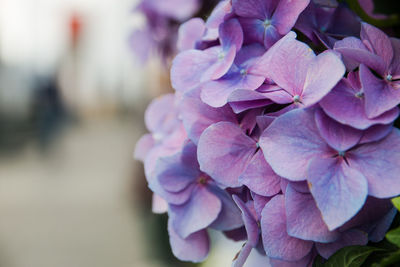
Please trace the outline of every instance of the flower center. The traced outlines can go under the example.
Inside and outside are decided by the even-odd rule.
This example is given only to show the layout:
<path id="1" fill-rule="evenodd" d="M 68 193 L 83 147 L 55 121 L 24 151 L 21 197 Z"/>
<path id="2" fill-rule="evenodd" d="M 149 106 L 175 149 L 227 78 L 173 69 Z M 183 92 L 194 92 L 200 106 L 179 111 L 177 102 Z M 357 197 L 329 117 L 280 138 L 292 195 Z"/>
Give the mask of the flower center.
<path id="1" fill-rule="evenodd" d="M 390 82 L 391 82 L 393 78 L 392 75 L 388 74 L 386 77 L 386 80 Z"/>
<path id="2" fill-rule="evenodd" d="M 295 95 L 293 98 L 294 103 L 300 103 L 300 96 L 299 95 Z"/>
<path id="3" fill-rule="evenodd" d="M 344 157 L 345 155 L 345 151 L 338 151 L 338 155 L 341 157 Z"/>
<path id="4" fill-rule="evenodd" d="M 266 19 L 263 23 L 264 27 L 266 28 L 270 26 L 271 26 L 271 20 L 270 19 Z"/>
<path id="5" fill-rule="evenodd" d="M 203 175 L 200 175 L 197 182 L 199 182 L 197 183 L 203 185 L 207 184 L 208 179 L 207 176 L 206 176 L 202 174 Z"/>
<path id="6" fill-rule="evenodd" d="M 243 76 L 247 75 L 247 70 L 245 69 L 241 69 L 240 72 L 241 75 Z"/>
<path id="7" fill-rule="evenodd" d="M 364 97 L 364 93 L 360 91 L 361 92 L 358 92 L 354 95 L 358 98 L 363 98 Z"/>
<path id="8" fill-rule="evenodd" d="M 218 55 L 218 59 L 220 60 L 224 59 L 225 55 L 225 53 L 224 52 L 220 52 Z"/>

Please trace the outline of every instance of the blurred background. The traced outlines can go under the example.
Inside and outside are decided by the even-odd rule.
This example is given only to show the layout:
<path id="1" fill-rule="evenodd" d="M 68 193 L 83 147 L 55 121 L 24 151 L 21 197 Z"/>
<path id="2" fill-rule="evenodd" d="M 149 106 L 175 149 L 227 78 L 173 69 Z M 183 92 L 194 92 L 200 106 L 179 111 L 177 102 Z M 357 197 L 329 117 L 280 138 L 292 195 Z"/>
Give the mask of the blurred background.
<path id="1" fill-rule="evenodd" d="M 169 90 L 168 76 L 164 62 L 152 57 L 145 64 L 133 53 L 129 43 L 133 29 L 143 24 L 144 18 L 134 10 L 136 0 L 0 0 L 0 267 L 72 267 L 179 266 L 195 266 L 191 264 L 180 263 L 171 255 L 166 227 L 166 216 L 151 214 L 151 194 L 146 185 L 141 163 L 134 161 L 132 155 L 136 141 L 145 131 L 143 116 L 145 108 L 153 97 Z M 201 266 L 229 266 L 232 258 L 241 245 L 230 242 L 214 234 L 214 248 L 209 261 Z"/>

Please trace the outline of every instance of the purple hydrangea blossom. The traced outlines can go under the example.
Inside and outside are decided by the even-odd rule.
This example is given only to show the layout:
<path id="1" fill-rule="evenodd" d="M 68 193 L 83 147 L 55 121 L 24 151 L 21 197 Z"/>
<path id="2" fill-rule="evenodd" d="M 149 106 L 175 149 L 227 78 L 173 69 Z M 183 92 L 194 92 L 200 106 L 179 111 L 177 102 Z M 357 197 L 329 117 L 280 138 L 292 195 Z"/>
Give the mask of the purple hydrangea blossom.
<path id="1" fill-rule="evenodd" d="M 211 248 L 207 229 L 216 229 L 232 240 L 243 241 L 244 245 L 232 262 L 235 267 L 243 266 L 252 250 L 265 256 L 259 265 L 286 266 L 311 266 L 317 255 L 327 259 L 343 246 L 359 245 L 382 241 L 396 213 L 389 199 L 400 194 L 400 131 L 393 125 L 399 114 L 399 42 L 372 26 L 364 23 L 346 6 L 330 0 L 307 1 L 273 0 L 224 0 L 217 6 L 206 21 L 196 18 L 182 24 L 178 39 L 179 53 L 173 62 L 171 73 L 172 84 L 176 92 L 154 101 L 146 111 L 146 125 L 150 132 L 138 142 L 134 157 L 143 161 L 149 186 L 154 193 L 154 208 L 158 213 L 167 210 L 169 217 L 168 229 L 173 253 L 181 260 L 198 262 L 206 258 Z M 303 42 L 292 30 L 293 26 L 310 38 Z"/>
<path id="2" fill-rule="evenodd" d="M 400 48 L 400 40 L 395 38 L 389 38 L 383 31 L 363 22 L 361 32 L 361 40 L 353 37 L 349 37 L 335 44 L 335 50 L 341 53 L 344 58 L 356 63 L 361 63 L 360 70 L 360 77 L 365 97 L 366 113 L 369 118 L 374 118 L 395 107 L 400 103 L 400 94 L 398 89 L 400 88 L 400 62 L 399 58 Z M 376 72 L 379 78 L 372 73 L 371 70 Z M 353 63 L 352 68 L 358 65 Z"/>

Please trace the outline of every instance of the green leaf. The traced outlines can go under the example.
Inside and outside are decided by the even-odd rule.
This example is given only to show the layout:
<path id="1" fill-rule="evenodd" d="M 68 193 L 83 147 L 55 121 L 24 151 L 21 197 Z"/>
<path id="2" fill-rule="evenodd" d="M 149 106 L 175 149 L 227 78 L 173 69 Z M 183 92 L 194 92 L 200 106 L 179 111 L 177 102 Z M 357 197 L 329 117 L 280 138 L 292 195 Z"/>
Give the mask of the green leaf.
<path id="1" fill-rule="evenodd" d="M 349 246 L 341 249 L 328 259 L 328 261 L 324 263 L 323 267 L 359 267 L 363 264 L 370 254 L 375 251 L 379 251 L 379 248 L 364 246 Z"/>
<path id="2" fill-rule="evenodd" d="M 376 266 L 382 267 L 391 266 L 399 266 L 400 260 L 400 250 L 393 253 L 392 253 L 386 257 L 378 264 Z"/>
<path id="3" fill-rule="evenodd" d="M 394 198 L 393 197 L 392 202 L 397 209 L 398 210 L 400 210 L 400 197 L 395 197 L 397 198 Z"/>
<path id="4" fill-rule="evenodd" d="M 388 232 L 386 235 L 387 240 L 399 247 L 400 247 L 400 227 L 395 229 L 394 229 Z"/>

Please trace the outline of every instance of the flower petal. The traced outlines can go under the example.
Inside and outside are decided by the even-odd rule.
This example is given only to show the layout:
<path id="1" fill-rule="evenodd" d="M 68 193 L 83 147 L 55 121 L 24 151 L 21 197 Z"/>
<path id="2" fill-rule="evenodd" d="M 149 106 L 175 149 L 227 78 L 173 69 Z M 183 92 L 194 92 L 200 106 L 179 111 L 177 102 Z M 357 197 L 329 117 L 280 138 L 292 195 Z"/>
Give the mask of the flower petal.
<path id="1" fill-rule="evenodd" d="M 321 213 L 317 207 L 311 194 L 298 192 L 289 184 L 286 190 L 286 195 L 285 193 L 286 201 L 287 231 L 290 236 L 306 240 L 326 243 L 334 241 L 339 237 L 338 231 L 329 231 L 321 216 Z"/>
<path id="2" fill-rule="evenodd" d="M 299 0 L 295 1 L 289 0 L 280 0 L 272 18 L 272 24 L 277 28 L 279 33 L 283 35 L 287 34 L 292 28 L 295 24 L 300 14 L 309 4 L 311 0 Z"/>
<path id="3" fill-rule="evenodd" d="M 201 170 L 208 174 L 219 183 L 227 187 L 237 187 L 241 185 L 238 179 L 240 175 L 246 168 L 254 154 L 257 148 L 255 141 L 249 137 L 245 135 L 241 128 L 238 126 L 229 122 L 219 122 L 208 127 L 203 133 L 200 138 L 198 146 L 198 162 L 199 160 Z"/>
<path id="4" fill-rule="evenodd" d="M 368 192 L 368 188 L 367 181 L 363 174 L 353 167 L 348 166 L 342 158 L 316 158 L 311 161 L 308 167 L 308 178 L 310 190 L 322 215 L 324 221 L 327 225 L 329 230 L 334 230 L 342 225 L 350 219 L 361 209 L 365 202 Z"/>
<path id="5" fill-rule="evenodd" d="M 253 157 L 245 171 L 240 175 L 239 180 L 242 184 L 246 185 L 249 189 L 259 195 L 266 196 L 273 196 L 280 192 L 280 182 L 281 178 L 276 174 L 273 171 L 269 165 L 265 160 L 262 152 L 258 151 Z"/>
<path id="6" fill-rule="evenodd" d="M 276 174 L 293 181 L 298 181 L 305 180 L 307 176 L 307 167 L 308 163 L 311 159 L 321 157 L 331 150 L 319 134 L 319 132 L 314 120 L 314 110 L 295 109 L 275 119 L 267 129 L 263 133 L 260 139 L 260 146 L 264 154 L 266 160 L 270 165 Z"/>
<path id="7" fill-rule="evenodd" d="M 207 187 L 199 185 L 195 188 L 189 201 L 182 205 L 170 205 L 170 211 L 169 213 L 171 222 L 176 233 L 182 238 L 186 238 L 192 234 L 207 227 L 212 223 L 213 223 L 220 213 L 222 205 L 220 199 L 208 190 Z"/>
<path id="8" fill-rule="evenodd" d="M 350 164 L 359 170 L 368 179 L 368 194 L 380 198 L 384 198 L 393 197 L 400 194 L 400 181 L 399 177 L 400 169 L 400 130 L 394 128 L 393 131 L 384 139 L 378 142 L 365 144 L 352 151 L 348 159 Z"/>
<path id="9" fill-rule="evenodd" d="M 300 260 L 308 254 L 312 248 L 313 242 L 303 240 L 292 237 L 287 234 L 286 228 L 287 220 L 285 210 L 285 200 L 283 195 L 277 195 L 268 202 L 262 212 L 261 218 L 262 238 L 265 251 L 268 256 L 275 259 L 293 261 Z"/>
<path id="10" fill-rule="evenodd" d="M 185 261 L 200 262 L 204 260 L 208 255 L 209 251 L 210 241 L 206 230 L 199 231 L 194 233 L 190 235 L 184 239 L 179 236 L 174 229 L 170 219 L 168 225 L 168 229 L 170 240 L 170 242 L 173 254 L 179 259 Z"/>

